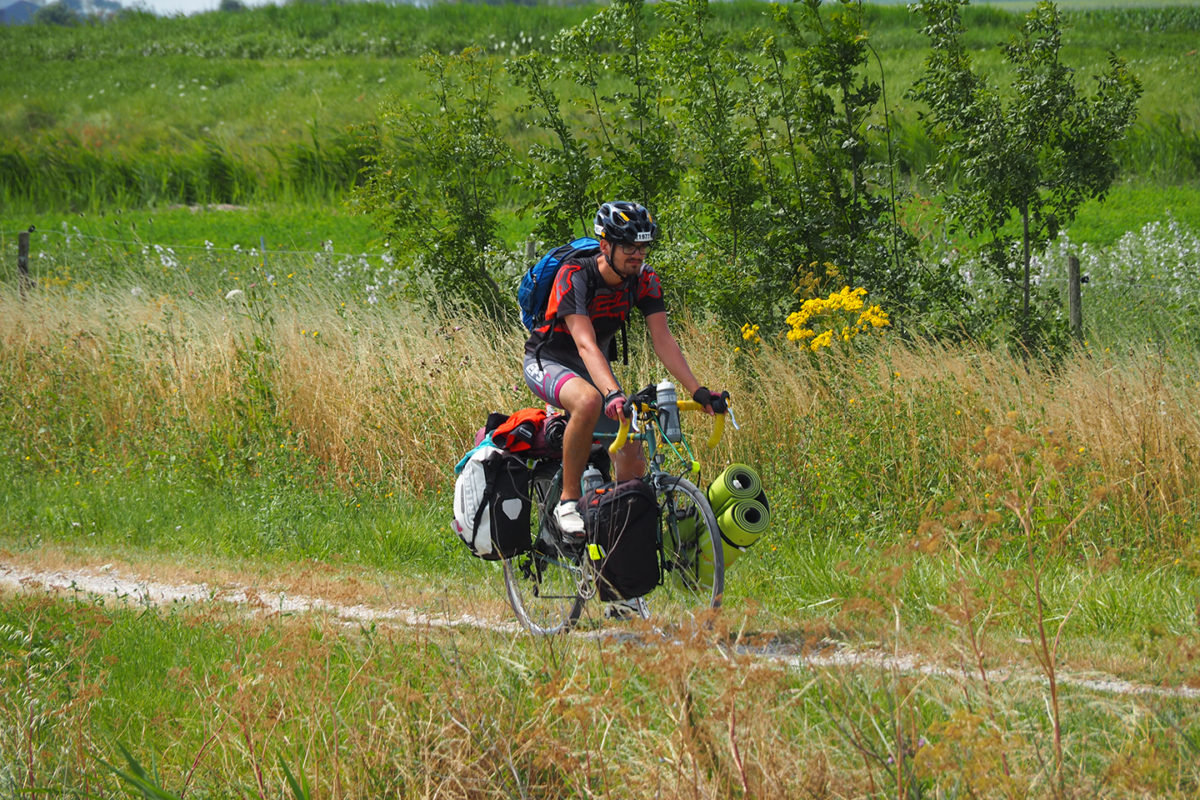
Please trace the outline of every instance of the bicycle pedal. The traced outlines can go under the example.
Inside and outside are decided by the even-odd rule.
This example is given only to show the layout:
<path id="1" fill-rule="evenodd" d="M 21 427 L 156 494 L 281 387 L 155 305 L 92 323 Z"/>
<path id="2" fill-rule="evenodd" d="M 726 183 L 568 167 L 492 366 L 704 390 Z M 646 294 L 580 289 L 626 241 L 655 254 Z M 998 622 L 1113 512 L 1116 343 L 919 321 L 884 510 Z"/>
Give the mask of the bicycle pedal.
<path id="1" fill-rule="evenodd" d="M 573 561 L 581 561 L 587 550 L 587 542 L 585 537 L 575 541 L 569 540 L 564 537 L 558 542 L 559 552 Z"/>

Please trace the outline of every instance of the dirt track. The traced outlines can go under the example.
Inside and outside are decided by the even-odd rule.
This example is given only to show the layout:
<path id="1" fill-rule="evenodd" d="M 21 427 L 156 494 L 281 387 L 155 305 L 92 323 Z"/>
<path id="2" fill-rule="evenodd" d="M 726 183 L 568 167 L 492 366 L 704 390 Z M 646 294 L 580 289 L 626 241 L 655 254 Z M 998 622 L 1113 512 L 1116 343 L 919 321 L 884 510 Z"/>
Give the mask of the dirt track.
<path id="1" fill-rule="evenodd" d="M 348 603 L 331 598 L 287 592 L 269 593 L 249 587 L 223 585 L 217 589 L 205 583 L 150 580 L 123 574 L 108 565 L 89 568 L 40 569 L 3 560 L 0 564 L 0 591 L 13 592 L 80 593 L 91 596 L 113 598 L 134 606 L 165 606 L 177 603 L 227 603 L 245 608 L 248 613 L 321 613 L 352 623 L 365 622 L 413 627 L 472 627 L 504 633 L 520 633 L 516 622 L 503 622 L 470 615 L 435 614 L 401 607 Z M 911 657 L 872 651 L 862 651 L 834 645 L 809 653 L 795 647 L 775 646 L 744 648 L 747 652 L 800 669 L 857 668 L 942 677 L 958 681 L 977 681 L 978 675 Z M 1101 694 L 1154 696 L 1200 700 L 1200 688 L 1154 686 L 1134 683 L 1106 675 L 1073 673 L 1060 668 L 1058 683 Z M 989 680 L 1046 683 L 1044 675 L 1032 671 L 999 669 L 989 672 Z"/>

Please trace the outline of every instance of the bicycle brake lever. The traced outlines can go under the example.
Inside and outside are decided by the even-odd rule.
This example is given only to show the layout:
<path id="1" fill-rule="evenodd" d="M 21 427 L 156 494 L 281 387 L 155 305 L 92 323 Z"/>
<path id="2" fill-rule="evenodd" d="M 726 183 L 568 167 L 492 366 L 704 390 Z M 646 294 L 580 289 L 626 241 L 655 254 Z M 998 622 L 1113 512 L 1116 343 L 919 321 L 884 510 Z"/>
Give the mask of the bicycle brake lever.
<path id="1" fill-rule="evenodd" d="M 737 422 L 735 417 L 731 406 L 727 405 L 726 412 L 728 416 L 730 422 L 735 430 L 740 430 L 740 427 Z"/>

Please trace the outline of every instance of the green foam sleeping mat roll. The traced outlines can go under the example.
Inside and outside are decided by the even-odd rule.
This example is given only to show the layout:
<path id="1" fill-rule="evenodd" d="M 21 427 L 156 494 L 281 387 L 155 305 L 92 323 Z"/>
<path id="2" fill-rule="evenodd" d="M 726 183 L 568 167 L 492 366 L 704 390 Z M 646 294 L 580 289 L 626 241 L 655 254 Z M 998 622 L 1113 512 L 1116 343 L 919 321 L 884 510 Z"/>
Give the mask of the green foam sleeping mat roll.
<path id="1" fill-rule="evenodd" d="M 706 586 L 711 585 L 714 569 L 712 540 L 705 527 L 701 526 L 695 510 L 690 513 L 681 515 L 676 521 L 674 532 L 669 525 L 666 530 L 667 542 L 676 557 L 680 559 L 673 566 L 673 579 L 676 585 L 693 591 L 698 586 Z"/>
<path id="2" fill-rule="evenodd" d="M 675 533 L 668 526 L 667 533 L 673 548 L 681 546 L 685 548 L 695 545 L 698 537 L 698 519 L 693 509 L 693 513 L 681 514 L 676 519 Z M 677 537 L 678 541 L 674 541 Z"/>
<path id="3" fill-rule="evenodd" d="M 724 560 L 726 568 L 736 561 L 745 550 L 757 542 L 766 532 L 769 527 L 770 513 L 766 506 L 756 499 L 739 500 L 729 506 L 718 516 L 718 524 L 721 530 Z"/>
<path id="4" fill-rule="evenodd" d="M 741 500 L 759 499 L 765 507 L 765 494 L 762 498 L 758 497 L 763 494 L 761 479 L 755 470 L 745 464 L 732 464 L 717 477 L 708 488 L 708 499 L 716 515 L 720 516 L 731 503 Z"/>
<path id="5" fill-rule="evenodd" d="M 756 499 L 739 500 L 726 508 L 718 517 L 718 523 L 724 538 L 736 547 L 745 548 L 754 544 L 769 529 L 770 514 L 766 506 Z"/>

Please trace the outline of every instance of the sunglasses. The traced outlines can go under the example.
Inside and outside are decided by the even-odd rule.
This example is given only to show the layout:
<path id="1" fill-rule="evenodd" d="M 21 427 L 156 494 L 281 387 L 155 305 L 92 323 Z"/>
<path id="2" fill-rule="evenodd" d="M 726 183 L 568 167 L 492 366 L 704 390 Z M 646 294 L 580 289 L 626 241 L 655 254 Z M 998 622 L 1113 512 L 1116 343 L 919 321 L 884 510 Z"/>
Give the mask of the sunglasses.
<path id="1" fill-rule="evenodd" d="M 631 255 L 638 253 L 644 255 L 648 253 L 652 246 L 652 243 L 636 244 L 625 244 L 623 243 L 619 245 L 622 252 L 627 255 Z"/>

